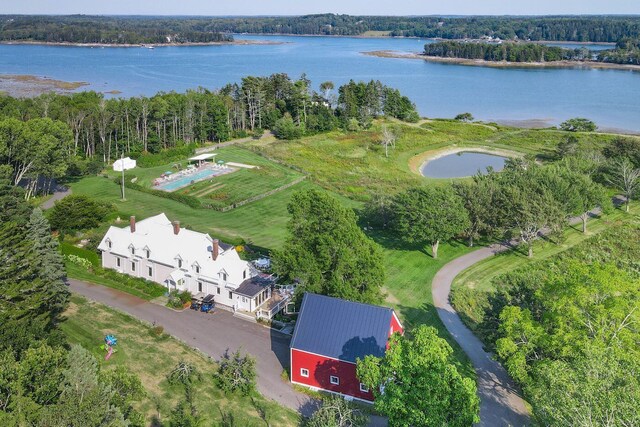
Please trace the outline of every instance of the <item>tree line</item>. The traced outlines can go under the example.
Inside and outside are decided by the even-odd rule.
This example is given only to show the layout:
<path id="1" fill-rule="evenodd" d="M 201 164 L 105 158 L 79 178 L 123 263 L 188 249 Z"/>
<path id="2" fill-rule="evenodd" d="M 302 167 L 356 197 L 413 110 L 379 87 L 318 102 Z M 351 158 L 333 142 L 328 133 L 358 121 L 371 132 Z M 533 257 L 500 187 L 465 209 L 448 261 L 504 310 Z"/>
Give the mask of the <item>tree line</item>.
<path id="1" fill-rule="evenodd" d="M 0 178 L 0 204 L 4 207 L 0 212 L 0 256 L 3 260 L 0 270 L 0 380 L 0 425 L 144 425 L 144 417 L 133 408 L 133 404 L 144 392 L 139 378 L 122 367 L 108 371 L 101 370 L 95 357 L 88 351 L 79 346 L 70 346 L 59 328 L 63 312 L 68 305 L 69 293 L 63 281 L 65 270 L 62 257 L 58 250 L 58 242 L 53 238 L 47 221 L 40 209 L 34 209 L 26 203 L 20 189 Z"/>
<path id="2" fill-rule="evenodd" d="M 28 185 L 27 197 L 48 189 L 52 179 L 95 173 L 122 155 L 138 158 L 147 153 L 161 153 L 211 141 L 218 142 L 252 134 L 261 135 L 263 129 L 272 129 L 279 138 L 288 139 L 343 128 L 357 129 L 370 127 L 372 119 L 384 115 L 408 121 L 417 120 L 418 116 L 414 104 L 399 92 L 376 81 L 365 83 L 352 81 L 337 90 L 332 82 L 321 83 L 319 92 L 314 90 L 305 75 L 294 81 L 285 74 L 275 74 L 267 77 L 245 77 L 238 83 L 229 84 L 216 92 L 201 88 L 184 93 L 162 92 L 150 97 L 114 98 L 108 99 L 96 92 L 83 92 L 66 95 L 48 93 L 35 98 L 20 99 L 0 95 L 0 173 L 17 185 Z"/>
<path id="3" fill-rule="evenodd" d="M 476 42 L 445 41 L 424 45 L 424 55 L 447 58 L 460 58 L 490 61 L 527 62 L 549 62 L 565 60 L 591 60 L 593 54 L 587 49 L 569 49 L 533 43 L 504 43 L 496 44 L 492 43 Z"/>
<path id="4" fill-rule="evenodd" d="M 452 300 L 456 308 L 475 320 L 474 330 L 497 355 L 510 374 L 523 388 L 526 400 L 532 404 L 534 418 L 542 425 L 607 425 L 618 426 L 637 425 L 640 421 L 637 405 L 640 394 L 638 340 L 638 308 L 640 304 L 640 278 L 637 264 L 640 248 L 640 230 L 636 222 L 617 225 L 560 254 L 499 276 L 492 281 L 496 291 L 481 292 L 468 289 L 455 291 Z"/>
<path id="5" fill-rule="evenodd" d="M 525 62 L 581 61 L 591 61 L 609 63 L 640 65 L 640 41 L 636 39 L 625 39 L 617 43 L 615 49 L 602 50 L 596 54 L 586 48 L 570 49 L 534 43 L 498 43 L 459 41 L 444 41 L 426 44 L 424 48 L 424 55 L 429 56 L 448 58 L 459 58 L 492 61 Z"/>
<path id="6" fill-rule="evenodd" d="M 637 38 L 640 34 L 640 18 L 631 16 L 563 16 L 509 17 L 486 16 L 464 17 L 436 17 L 354 16 L 330 14 L 283 17 L 115 17 L 93 16 L 3 16 L 3 22 L 0 26 L 0 40 L 33 40 L 59 42 L 133 43 L 167 43 L 166 37 L 171 37 L 173 42 L 230 41 L 230 33 L 320 35 L 339 35 L 346 36 L 361 35 L 368 31 L 380 31 L 388 33 L 392 36 L 455 39 L 491 37 L 509 40 L 595 42 L 616 42 L 627 37 Z"/>
<path id="7" fill-rule="evenodd" d="M 625 38 L 617 42 L 616 49 L 603 51 L 598 54 L 598 61 L 605 62 L 623 64 L 640 65 L 640 38 Z"/>
<path id="8" fill-rule="evenodd" d="M 233 36 L 207 30 L 200 19 L 184 18 L 89 16 L 78 15 L 66 16 L 30 16 L 18 15 L 12 16 L 4 15 L 0 24 L 0 41 L 25 41 L 55 43 L 88 43 L 121 45 L 130 44 L 170 44 L 225 42 L 233 42 Z"/>

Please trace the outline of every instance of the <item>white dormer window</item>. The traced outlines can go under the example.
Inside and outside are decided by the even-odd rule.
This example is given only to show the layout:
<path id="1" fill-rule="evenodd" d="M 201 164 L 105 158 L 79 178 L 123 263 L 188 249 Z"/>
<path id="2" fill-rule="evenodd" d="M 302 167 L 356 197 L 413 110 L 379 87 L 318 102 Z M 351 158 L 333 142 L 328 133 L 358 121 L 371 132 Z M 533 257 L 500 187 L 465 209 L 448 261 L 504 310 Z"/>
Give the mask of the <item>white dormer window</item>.
<path id="1" fill-rule="evenodd" d="M 226 273 L 222 273 L 222 275 L 223 281 L 227 281 L 227 275 Z"/>
<path id="2" fill-rule="evenodd" d="M 146 248 L 145 251 L 146 258 L 149 259 L 150 257 L 150 249 Z"/>
<path id="3" fill-rule="evenodd" d="M 106 241 L 108 249 L 112 249 L 112 244 L 111 240 L 107 239 Z"/>
<path id="4" fill-rule="evenodd" d="M 200 267 L 197 265 L 195 265 L 194 268 L 196 273 L 199 274 L 200 272 Z"/>
<path id="5" fill-rule="evenodd" d="M 245 269 L 243 272 L 243 279 L 247 279 L 246 278 L 247 273 Z"/>
<path id="6" fill-rule="evenodd" d="M 177 261 L 178 268 L 182 268 L 182 261 L 183 260 L 179 259 Z"/>
<path id="7" fill-rule="evenodd" d="M 130 252 L 133 255 L 135 255 L 135 247 L 132 245 L 129 246 Z"/>

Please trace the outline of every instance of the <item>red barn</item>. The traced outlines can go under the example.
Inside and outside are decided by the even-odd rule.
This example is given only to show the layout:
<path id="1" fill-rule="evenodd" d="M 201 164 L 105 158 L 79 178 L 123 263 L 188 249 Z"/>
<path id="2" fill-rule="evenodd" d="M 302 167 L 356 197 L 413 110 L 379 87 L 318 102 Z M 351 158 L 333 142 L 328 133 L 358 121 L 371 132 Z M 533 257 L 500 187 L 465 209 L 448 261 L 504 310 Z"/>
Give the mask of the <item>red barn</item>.
<path id="1" fill-rule="evenodd" d="M 356 375 L 356 361 L 368 355 L 383 357 L 387 348 L 389 337 L 395 332 L 403 333 L 403 327 L 393 310 L 389 308 L 354 302 L 310 293 L 306 293 L 303 297 L 301 308 L 292 339 L 290 352 L 291 362 L 291 379 L 292 383 L 351 397 L 369 402 L 374 400 L 373 393 L 360 383 Z"/>

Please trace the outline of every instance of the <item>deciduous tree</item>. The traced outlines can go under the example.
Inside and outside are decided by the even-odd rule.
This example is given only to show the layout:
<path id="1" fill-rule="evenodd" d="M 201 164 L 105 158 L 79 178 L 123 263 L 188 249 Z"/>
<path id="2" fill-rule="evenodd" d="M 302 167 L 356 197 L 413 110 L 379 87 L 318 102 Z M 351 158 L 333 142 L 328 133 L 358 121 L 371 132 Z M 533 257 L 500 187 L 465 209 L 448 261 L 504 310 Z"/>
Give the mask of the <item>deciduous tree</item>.
<path id="1" fill-rule="evenodd" d="M 449 186 L 437 187 L 413 188 L 397 195 L 394 199 L 394 228 L 401 237 L 411 243 L 430 244 L 433 257 L 437 259 L 440 242 L 449 240 L 462 232 L 469 227 L 470 223 L 468 214 L 460 197 Z"/>
<path id="2" fill-rule="evenodd" d="M 462 377 L 450 360 L 452 349 L 445 340 L 439 337 L 435 328 L 422 325 L 413 331 L 413 337 L 393 335 L 384 358 L 369 356 L 357 362 L 357 374 L 360 381 L 373 391 L 375 398 L 375 408 L 389 418 L 390 425 L 407 427 L 448 426 L 468 427 L 479 420 L 479 400 L 476 394 L 476 384 L 472 379 Z"/>
<path id="3" fill-rule="evenodd" d="M 287 207 L 291 217 L 287 226 L 288 236 L 282 250 L 274 251 L 274 269 L 283 280 L 290 282 L 299 279 L 301 291 L 313 292 L 345 299 L 370 303 L 378 303 L 381 299 L 380 287 L 384 282 L 385 276 L 381 250 L 378 245 L 366 236 L 357 224 L 355 215 L 352 210 L 341 205 L 339 201 L 325 192 L 315 189 L 295 193 Z"/>

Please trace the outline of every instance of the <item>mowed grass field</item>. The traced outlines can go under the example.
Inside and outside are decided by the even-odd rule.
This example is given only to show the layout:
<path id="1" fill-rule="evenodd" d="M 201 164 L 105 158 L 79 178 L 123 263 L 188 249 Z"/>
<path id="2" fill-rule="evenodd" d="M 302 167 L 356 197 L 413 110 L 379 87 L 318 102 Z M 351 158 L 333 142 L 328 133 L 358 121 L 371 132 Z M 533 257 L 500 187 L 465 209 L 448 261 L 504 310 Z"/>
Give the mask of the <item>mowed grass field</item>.
<path id="1" fill-rule="evenodd" d="M 62 322 L 61 327 L 71 343 L 78 343 L 93 353 L 101 363 L 102 369 L 107 370 L 122 364 L 139 376 L 144 385 L 147 395 L 136 407 L 146 416 L 147 424 L 151 426 L 154 418 L 166 422 L 172 409 L 184 396 L 184 389 L 178 385 L 170 385 L 167 380 L 167 374 L 181 361 L 191 362 L 202 375 L 202 380 L 194 387 L 195 405 L 199 414 L 204 418 L 204 425 L 221 425 L 223 413 L 231 413 L 235 417 L 236 425 L 243 426 L 299 426 L 299 418 L 298 414 L 260 396 L 244 397 L 236 395 L 226 396 L 215 384 L 213 376 L 217 368 L 216 363 L 180 342 L 163 333 L 155 334 L 151 327 L 127 315 L 97 303 L 90 302 L 79 296 L 73 295 L 68 309 L 65 314 L 66 321 Z M 105 352 L 100 347 L 106 334 L 113 334 L 118 338 L 117 351 L 108 362 L 104 360 Z M 261 416 L 256 406 L 265 410 L 265 415 Z"/>
<path id="2" fill-rule="evenodd" d="M 252 151 L 237 146 L 230 146 L 219 149 L 212 153 L 217 155 L 210 161 L 215 162 L 219 160 L 257 166 L 252 169 L 238 168 L 233 172 L 209 178 L 183 188 L 174 191 L 175 193 L 188 195 L 196 197 L 204 204 L 219 207 L 225 207 L 279 188 L 290 183 L 304 175 L 292 169 L 268 160 Z M 136 178 L 136 183 L 153 189 L 153 182 L 161 176 L 165 171 L 177 172 L 178 168 L 185 169 L 189 163 L 187 158 L 180 161 L 173 162 L 160 166 L 149 168 L 136 168 L 126 172 L 126 179 L 130 180 Z M 119 177 L 118 172 L 110 171 L 109 175 L 114 178 Z"/>

